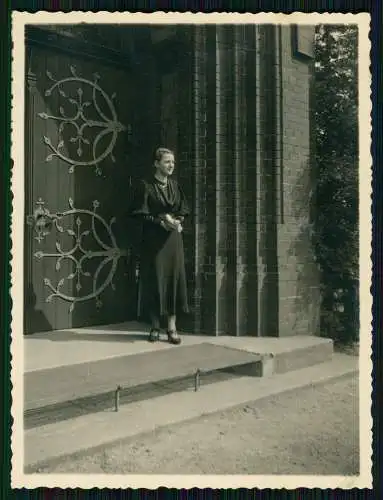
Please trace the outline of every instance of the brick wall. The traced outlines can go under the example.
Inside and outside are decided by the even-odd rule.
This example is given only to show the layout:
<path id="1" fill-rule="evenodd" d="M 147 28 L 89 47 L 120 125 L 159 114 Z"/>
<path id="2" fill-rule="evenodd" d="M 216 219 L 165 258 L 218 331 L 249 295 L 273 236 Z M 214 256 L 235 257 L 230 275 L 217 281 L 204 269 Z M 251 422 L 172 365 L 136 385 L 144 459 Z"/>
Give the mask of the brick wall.
<path id="1" fill-rule="evenodd" d="M 191 28 L 188 34 L 190 51 L 185 52 L 183 60 L 179 67 L 179 101 L 177 105 L 180 125 L 178 133 L 178 176 L 192 209 L 191 217 L 185 222 L 184 237 L 186 270 L 188 279 L 188 288 L 189 302 L 192 312 L 189 318 L 181 318 L 181 327 L 198 333 L 201 329 L 202 305 L 203 268 L 206 233 L 206 220 L 205 213 L 206 191 L 205 187 L 206 183 L 206 54 L 204 29 Z"/>
<path id="2" fill-rule="evenodd" d="M 306 58 L 301 58 L 292 51 L 292 27 L 284 26 L 279 29 L 279 44 L 281 64 L 281 120 L 280 124 L 282 157 L 282 175 L 280 179 L 281 219 L 278 225 L 278 261 L 279 283 L 279 335 L 313 334 L 318 333 L 319 321 L 319 278 L 310 243 L 310 193 L 312 186 L 312 166 L 310 154 L 310 99 L 311 61 Z M 312 36 L 315 32 L 312 26 Z"/>
<path id="3" fill-rule="evenodd" d="M 310 160 L 309 109 L 310 61 L 294 57 L 290 27 L 250 26 L 235 27 L 215 26 L 190 27 L 188 32 L 189 44 L 177 66 L 178 89 L 174 94 L 178 133 L 176 142 L 177 174 L 192 206 L 192 215 L 185 227 L 184 238 L 191 316 L 180 323 L 181 328 L 198 333 L 279 336 L 316 333 L 318 321 L 318 281 L 309 243 L 309 200 L 311 176 Z"/>

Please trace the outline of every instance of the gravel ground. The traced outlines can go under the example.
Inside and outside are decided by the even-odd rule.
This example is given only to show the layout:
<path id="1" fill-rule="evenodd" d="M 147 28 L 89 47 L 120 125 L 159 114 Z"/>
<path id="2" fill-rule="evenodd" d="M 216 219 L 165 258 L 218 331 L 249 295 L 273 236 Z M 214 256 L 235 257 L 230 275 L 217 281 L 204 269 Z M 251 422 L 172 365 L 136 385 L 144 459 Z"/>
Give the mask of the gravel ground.
<path id="1" fill-rule="evenodd" d="M 354 475 L 359 473 L 358 375 L 354 375 L 322 386 L 304 388 L 200 418 L 171 427 L 161 428 L 154 432 L 136 437 L 104 451 L 75 459 L 66 460 L 51 468 L 39 469 L 43 473 L 49 473 L 172 474 L 265 474 Z"/>

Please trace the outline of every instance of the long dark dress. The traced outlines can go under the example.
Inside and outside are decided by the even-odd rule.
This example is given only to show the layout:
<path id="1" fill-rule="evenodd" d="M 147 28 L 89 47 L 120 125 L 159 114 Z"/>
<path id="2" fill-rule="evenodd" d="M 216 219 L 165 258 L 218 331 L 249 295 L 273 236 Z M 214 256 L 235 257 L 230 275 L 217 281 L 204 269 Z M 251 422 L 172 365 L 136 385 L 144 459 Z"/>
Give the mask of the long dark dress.
<path id="1" fill-rule="evenodd" d="M 184 257 L 183 236 L 177 231 L 168 231 L 160 225 L 161 217 L 165 214 L 170 214 L 176 217 L 184 217 L 190 214 L 184 194 L 176 180 L 169 177 L 167 187 L 163 187 L 159 181 L 154 176 L 142 181 L 136 189 L 131 208 L 129 212 L 132 216 L 141 217 L 143 222 L 142 240 L 140 255 L 140 269 L 139 316 L 154 314 L 158 316 L 171 315 L 189 311 L 188 304 Z"/>

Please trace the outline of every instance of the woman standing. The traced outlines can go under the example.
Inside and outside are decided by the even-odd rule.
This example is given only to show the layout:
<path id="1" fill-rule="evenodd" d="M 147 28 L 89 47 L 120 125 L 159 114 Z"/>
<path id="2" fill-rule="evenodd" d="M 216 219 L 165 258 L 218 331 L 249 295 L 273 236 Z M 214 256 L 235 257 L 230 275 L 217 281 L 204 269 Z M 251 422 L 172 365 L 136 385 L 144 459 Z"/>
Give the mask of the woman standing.
<path id="1" fill-rule="evenodd" d="M 173 344 L 180 344 L 181 340 L 177 332 L 176 321 L 177 311 L 188 312 L 188 308 L 182 230 L 182 225 L 184 218 L 189 212 L 184 194 L 176 181 L 171 178 L 175 165 L 174 153 L 170 150 L 165 148 L 158 148 L 155 154 L 154 171 L 146 180 L 141 182 L 135 194 L 130 212 L 134 216 L 141 217 L 143 221 L 143 232 L 140 265 L 140 291 L 139 296 L 140 310 L 142 314 L 142 308 L 146 308 L 150 315 L 152 324 L 148 340 L 152 342 L 159 340 L 160 332 L 160 317 L 167 316 L 167 340 Z"/>

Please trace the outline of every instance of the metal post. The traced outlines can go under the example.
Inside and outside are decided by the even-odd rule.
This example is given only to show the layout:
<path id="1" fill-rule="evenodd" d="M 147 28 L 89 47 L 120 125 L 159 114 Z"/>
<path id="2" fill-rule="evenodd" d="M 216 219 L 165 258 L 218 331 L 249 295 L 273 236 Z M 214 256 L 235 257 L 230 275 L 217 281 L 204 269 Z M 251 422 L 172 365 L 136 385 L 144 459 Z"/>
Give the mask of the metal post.
<path id="1" fill-rule="evenodd" d="M 119 386 L 117 386 L 117 388 L 115 392 L 115 411 L 117 412 L 119 411 L 120 395 L 121 387 Z"/>
<path id="2" fill-rule="evenodd" d="M 198 368 L 195 374 L 195 391 L 196 393 L 199 388 L 200 386 L 200 373 L 201 373 L 199 369 Z"/>

